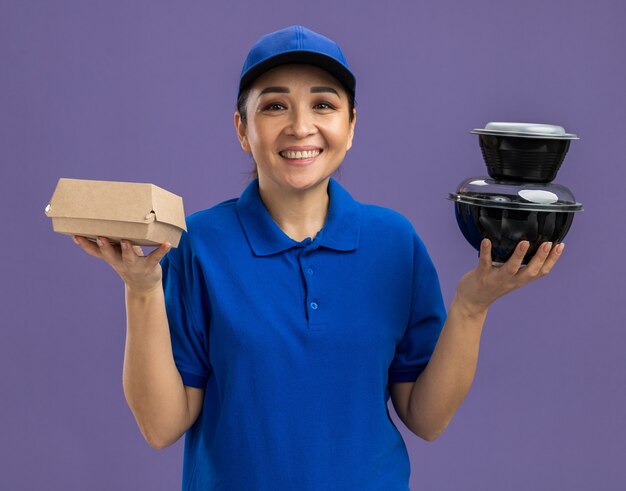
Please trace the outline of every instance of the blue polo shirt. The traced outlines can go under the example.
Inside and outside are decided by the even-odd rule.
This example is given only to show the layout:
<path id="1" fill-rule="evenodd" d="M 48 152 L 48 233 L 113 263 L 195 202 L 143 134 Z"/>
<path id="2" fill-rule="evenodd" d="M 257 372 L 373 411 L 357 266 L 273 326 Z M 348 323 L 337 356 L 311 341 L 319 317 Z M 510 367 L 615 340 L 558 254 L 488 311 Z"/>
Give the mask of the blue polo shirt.
<path id="1" fill-rule="evenodd" d="M 251 182 L 238 199 L 232 199 L 190 216 L 179 246 L 162 259 L 164 288 L 174 359 L 184 384 L 206 390 L 200 417 L 185 435 L 183 490 L 256 491 L 408 491 L 410 461 L 402 437 L 387 413 L 388 382 L 414 381 L 429 361 L 446 316 L 437 274 L 424 246 L 410 222 L 396 211 L 355 201 L 337 181 L 331 178 L 328 185 L 330 204 L 325 225 L 314 237 L 298 242 L 287 236 L 272 219 L 259 196 L 258 179 Z"/>

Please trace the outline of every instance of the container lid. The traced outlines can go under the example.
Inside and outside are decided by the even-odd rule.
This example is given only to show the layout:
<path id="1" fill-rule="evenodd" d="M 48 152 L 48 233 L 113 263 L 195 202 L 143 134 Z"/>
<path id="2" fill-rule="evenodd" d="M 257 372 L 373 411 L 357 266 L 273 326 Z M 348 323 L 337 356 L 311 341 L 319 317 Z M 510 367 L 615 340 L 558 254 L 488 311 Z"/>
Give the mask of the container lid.
<path id="1" fill-rule="evenodd" d="M 449 194 L 448 199 L 458 202 L 473 205 L 496 208 L 535 211 L 564 212 L 575 212 L 583 210 L 582 204 L 577 203 L 571 191 L 564 186 L 554 183 L 524 183 L 499 181 L 486 177 L 474 177 L 465 180 L 459 185 L 456 192 Z"/>
<path id="2" fill-rule="evenodd" d="M 471 133 L 482 135 L 511 136 L 517 137 L 573 140 L 580 139 L 574 134 L 566 133 L 562 126 L 546 124 L 534 123 L 504 122 L 488 122 L 484 129 L 473 129 Z"/>

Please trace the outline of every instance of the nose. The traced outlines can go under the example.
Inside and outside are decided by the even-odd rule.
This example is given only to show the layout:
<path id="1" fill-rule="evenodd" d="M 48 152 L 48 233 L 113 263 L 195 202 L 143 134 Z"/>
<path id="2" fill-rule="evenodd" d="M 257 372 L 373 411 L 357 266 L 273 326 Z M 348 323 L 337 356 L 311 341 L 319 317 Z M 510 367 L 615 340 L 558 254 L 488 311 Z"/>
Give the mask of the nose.
<path id="1" fill-rule="evenodd" d="M 298 138 L 304 138 L 316 132 L 316 128 L 314 122 L 314 115 L 306 107 L 294 106 L 291 115 L 287 131 L 288 135 Z"/>

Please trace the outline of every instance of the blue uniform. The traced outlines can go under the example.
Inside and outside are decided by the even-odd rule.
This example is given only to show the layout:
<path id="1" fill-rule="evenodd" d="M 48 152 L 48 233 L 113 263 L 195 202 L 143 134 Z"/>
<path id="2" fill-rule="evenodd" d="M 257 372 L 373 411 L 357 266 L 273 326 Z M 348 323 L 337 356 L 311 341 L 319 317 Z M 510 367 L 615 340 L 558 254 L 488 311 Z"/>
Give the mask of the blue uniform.
<path id="1" fill-rule="evenodd" d="M 328 189 L 330 203 L 325 225 L 315 237 L 298 242 L 287 236 L 272 219 L 259 196 L 258 179 L 251 182 L 240 196 L 188 217 L 188 228 L 179 245 L 162 260 L 164 289 L 175 363 L 185 385 L 206 390 L 201 415 L 185 435 L 183 490 L 258 491 L 408 491 L 410 464 L 404 441 L 387 413 L 388 382 L 414 381 L 428 363 L 446 316 L 437 274 L 424 246 L 410 222 L 394 210 L 356 202 L 336 180 L 330 179 Z"/>

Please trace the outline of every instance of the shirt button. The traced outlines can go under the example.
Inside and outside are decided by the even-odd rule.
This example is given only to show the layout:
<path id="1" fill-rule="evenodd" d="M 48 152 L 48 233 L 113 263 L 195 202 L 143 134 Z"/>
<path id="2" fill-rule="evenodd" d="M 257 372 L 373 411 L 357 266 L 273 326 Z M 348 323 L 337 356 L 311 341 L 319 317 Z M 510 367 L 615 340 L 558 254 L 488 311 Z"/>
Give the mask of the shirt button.
<path id="1" fill-rule="evenodd" d="M 310 275 L 312 275 L 314 271 L 313 269 L 309 267 L 309 268 L 306 269 L 306 272 Z"/>
<path id="2" fill-rule="evenodd" d="M 318 309 L 318 304 L 315 302 L 311 302 L 310 305 L 310 307 L 314 310 Z"/>

